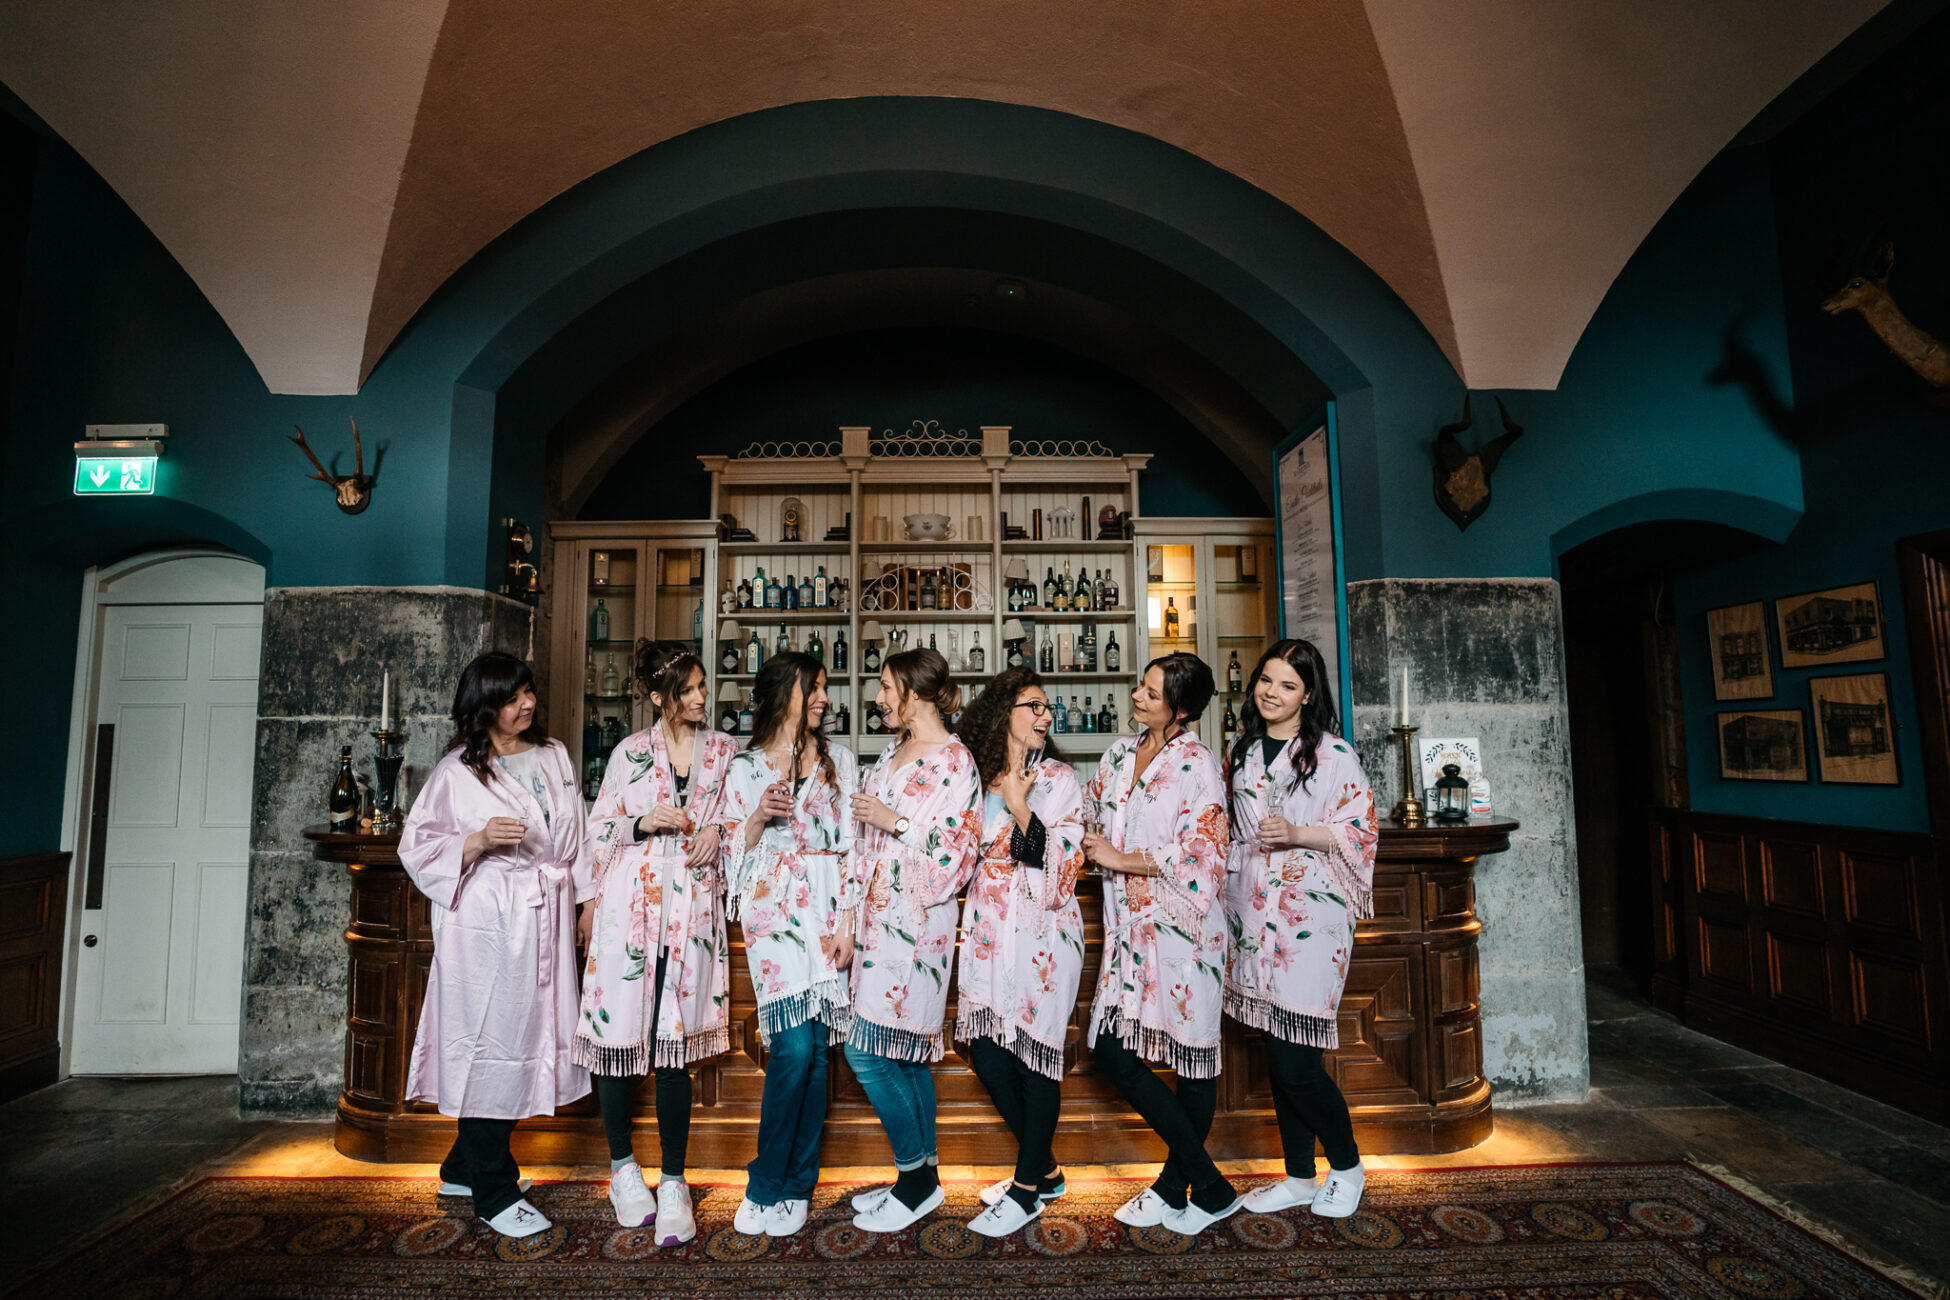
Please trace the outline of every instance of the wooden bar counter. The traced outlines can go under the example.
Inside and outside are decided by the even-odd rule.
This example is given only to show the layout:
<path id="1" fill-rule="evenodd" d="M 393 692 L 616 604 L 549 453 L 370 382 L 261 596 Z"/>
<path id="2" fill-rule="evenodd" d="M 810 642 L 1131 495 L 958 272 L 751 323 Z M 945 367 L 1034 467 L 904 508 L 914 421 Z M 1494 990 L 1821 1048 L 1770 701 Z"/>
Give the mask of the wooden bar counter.
<path id="1" fill-rule="evenodd" d="M 1483 1074 L 1473 877 L 1478 857 L 1506 849 L 1516 822 L 1481 820 L 1453 825 L 1382 825 L 1375 884 L 1375 916 L 1358 926 L 1355 957 L 1339 1015 L 1341 1046 L 1328 1060 L 1349 1101 L 1361 1148 L 1376 1154 L 1456 1151 L 1477 1144 L 1492 1132 L 1490 1088 Z M 403 1101 L 408 1065 L 433 950 L 428 904 L 398 864 L 396 836 L 334 833 L 318 826 L 304 832 L 319 860 L 343 863 L 352 877 L 345 1071 L 334 1144 L 346 1156 L 377 1161 L 439 1161 L 452 1141 L 454 1122 L 423 1105 Z M 1086 967 L 1072 1024 L 1056 1156 L 1067 1163 L 1161 1160 L 1163 1146 L 1092 1070 L 1080 1037 L 1087 1021 L 1101 939 L 1099 883 L 1087 876 L 1079 885 L 1086 930 Z M 752 1156 L 764 1064 L 741 940 L 732 927 L 732 1051 L 697 1065 L 690 1159 L 698 1167 L 742 1166 Z M 1280 1149 L 1259 1035 L 1227 1019 L 1219 1108 L 1209 1145 L 1220 1158 L 1276 1156 Z M 1015 1146 L 973 1073 L 953 1050 L 936 1069 L 940 1155 L 949 1163 L 1011 1164 Z M 514 1133 L 515 1156 L 526 1163 L 602 1163 L 608 1153 L 593 1095 L 550 1116 L 524 1120 Z M 876 1116 L 836 1049 L 822 1159 L 828 1165 L 886 1163 L 891 1157 Z M 651 1098 L 647 1085 L 640 1098 L 644 1150 L 654 1150 Z"/>

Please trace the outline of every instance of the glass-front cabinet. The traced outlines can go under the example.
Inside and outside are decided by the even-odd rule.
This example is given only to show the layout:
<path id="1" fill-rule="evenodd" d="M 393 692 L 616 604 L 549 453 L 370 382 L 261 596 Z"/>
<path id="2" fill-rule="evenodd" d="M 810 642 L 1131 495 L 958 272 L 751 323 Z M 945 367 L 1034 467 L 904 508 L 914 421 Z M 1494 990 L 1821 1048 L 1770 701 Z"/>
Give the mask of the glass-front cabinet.
<path id="1" fill-rule="evenodd" d="M 1278 632 L 1271 520 L 1212 518 L 1167 518 L 1138 522 L 1137 533 L 1146 573 L 1143 662 L 1180 650 L 1201 656 L 1213 670 L 1217 692 L 1195 729 L 1216 750 L 1228 745 L 1238 726 L 1253 665 Z"/>

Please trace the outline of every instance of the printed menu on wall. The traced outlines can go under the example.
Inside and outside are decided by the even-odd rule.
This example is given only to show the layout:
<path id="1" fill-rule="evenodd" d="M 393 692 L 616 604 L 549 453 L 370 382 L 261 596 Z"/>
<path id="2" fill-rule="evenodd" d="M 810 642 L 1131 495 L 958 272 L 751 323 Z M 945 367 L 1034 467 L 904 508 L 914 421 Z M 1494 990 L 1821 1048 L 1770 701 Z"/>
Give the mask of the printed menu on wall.
<path id="1" fill-rule="evenodd" d="M 1342 636 L 1342 586 L 1335 519 L 1332 444 L 1325 420 L 1280 450 L 1276 458 L 1283 634 L 1312 641 L 1324 658 L 1344 719 L 1351 713 Z"/>

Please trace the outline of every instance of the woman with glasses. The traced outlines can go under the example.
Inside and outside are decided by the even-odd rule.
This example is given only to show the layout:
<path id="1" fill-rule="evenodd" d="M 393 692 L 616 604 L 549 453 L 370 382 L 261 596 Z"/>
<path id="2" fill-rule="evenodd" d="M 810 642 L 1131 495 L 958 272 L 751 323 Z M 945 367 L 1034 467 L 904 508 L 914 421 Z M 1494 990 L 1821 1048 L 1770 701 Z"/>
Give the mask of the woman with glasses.
<path id="1" fill-rule="evenodd" d="M 1170 1154 L 1154 1183 L 1115 1211 L 1116 1219 L 1136 1228 L 1162 1224 L 1189 1236 L 1238 1209 L 1235 1191 L 1203 1146 L 1216 1112 L 1226 928 L 1219 897 L 1226 868 L 1227 819 L 1223 779 L 1215 756 L 1187 726 L 1204 711 L 1215 689 L 1206 663 L 1186 652 L 1153 659 L 1131 699 L 1142 734 L 1120 738 L 1107 750 L 1084 794 L 1084 853 L 1105 874 L 1105 939 L 1088 1037 L 1097 1067 L 1164 1141 Z M 1166 1065 L 1178 1076 L 1174 1093 L 1148 1064 Z"/>
<path id="2" fill-rule="evenodd" d="M 1083 924 L 1074 889 L 1082 864 L 1082 793 L 1075 773 L 1048 738 L 1055 717 L 1038 673 L 1024 666 L 998 674 L 962 717 L 958 730 L 980 769 L 984 793 L 980 865 L 967 890 L 962 916 L 956 1037 L 969 1044 L 969 1060 L 1018 1144 L 1015 1172 L 980 1193 L 986 1207 L 968 1226 L 981 1236 L 1006 1237 L 1042 1214 L 1043 1204 L 1064 1194 L 1065 1178 L 1051 1151 L 1059 1113 L 1066 1033 L 1076 1001 L 1083 963 Z"/>

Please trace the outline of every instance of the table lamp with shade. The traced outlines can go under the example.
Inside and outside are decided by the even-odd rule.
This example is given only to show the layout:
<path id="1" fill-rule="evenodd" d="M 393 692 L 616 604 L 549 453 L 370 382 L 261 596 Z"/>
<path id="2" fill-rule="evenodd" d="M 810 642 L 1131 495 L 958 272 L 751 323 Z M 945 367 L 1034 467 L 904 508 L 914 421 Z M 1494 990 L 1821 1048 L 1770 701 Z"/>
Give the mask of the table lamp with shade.
<path id="1" fill-rule="evenodd" d="M 734 618 L 724 618 L 717 633 L 720 644 L 720 669 L 724 672 L 738 672 L 741 662 L 741 655 L 739 643 L 742 629 Z"/>
<path id="2" fill-rule="evenodd" d="M 860 639 L 865 647 L 862 660 L 864 670 L 870 673 L 878 673 L 881 664 L 882 654 L 880 644 L 885 638 L 885 633 L 877 620 L 870 619 L 863 624 L 860 633 Z"/>
<path id="3" fill-rule="evenodd" d="M 720 684 L 718 695 L 719 706 L 718 713 L 718 728 L 726 734 L 735 736 L 740 734 L 739 717 L 742 693 L 738 683 L 725 681 Z"/>
<path id="4" fill-rule="evenodd" d="M 1031 577 L 1025 560 L 1020 556 L 1014 556 L 1008 562 L 1004 570 L 1010 609 L 1016 609 L 1035 603 L 1033 598 L 1025 596 L 1018 601 L 1017 593 L 1031 584 Z"/>
<path id="5" fill-rule="evenodd" d="M 1026 661 L 1020 644 L 1029 635 L 1019 619 L 1012 618 L 1005 621 L 1002 630 L 1002 637 L 1005 647 L 1004 668 L 1025 667 Z"/>

